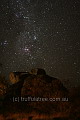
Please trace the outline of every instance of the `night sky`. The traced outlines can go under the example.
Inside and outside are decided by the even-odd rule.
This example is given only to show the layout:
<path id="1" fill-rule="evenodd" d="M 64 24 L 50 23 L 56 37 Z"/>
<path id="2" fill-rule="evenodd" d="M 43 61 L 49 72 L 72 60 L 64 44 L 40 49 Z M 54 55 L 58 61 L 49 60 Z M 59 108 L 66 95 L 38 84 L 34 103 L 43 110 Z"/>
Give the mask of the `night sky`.
<path id="1" fill-rule="evenodd" d="M 61 79 L 65 79 L 70 81 L 72 86 L 75 86 L 80 84 L 80 0 L 0 0 L 0 72 L 5 74 L 6 76 L 9 72 L 14 71 L 28 71 L 33 68 L 42 68 L 46 70 L 47 74 Z"/>

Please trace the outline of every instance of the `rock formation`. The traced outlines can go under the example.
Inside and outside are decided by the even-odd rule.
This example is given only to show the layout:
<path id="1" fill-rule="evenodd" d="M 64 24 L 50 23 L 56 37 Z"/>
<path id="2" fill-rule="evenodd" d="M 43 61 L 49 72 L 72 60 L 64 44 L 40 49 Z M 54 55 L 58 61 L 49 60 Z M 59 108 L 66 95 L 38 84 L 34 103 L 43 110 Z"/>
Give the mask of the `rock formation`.
<path id="1" fill-rule="evenodd" d="M 20 81 L 20 77 L 26 76 L 26 78 L 29 73 L 27 72 L 11 72 L 9 75 L 9 80 L 11 84 L 14 84 Z"/>
<path id="2" fill-rule="evenodd" d="M 2 120 L 12 119 L 14 118 L 15 120 L 14 115 L 15 117 L 14 112 L 19 114 L 16 114 L 20 116 L 21 116 L 25 119 L 24 117 L 26 116 L 26 120 L 32 119 L 33 120 L 39 120 L 39 118 L 43 119 L 44 120 L 53 120 L 54 118 L 57 119 L 72 120 L 77 120 L 76 118 L 79 118 L 79 113 L 77 110 L 79 110 L 80 108 L 76 107 L 75 105 L 76 103 L 76 99 L 75 101 L 71 100 L 73 99 L 73 95 L 71 96 L 72 92 L 69 96 L 68 94 L 70 93 L 68 91 L 63 85 L 59 79 L 49 76 L 46 73 L 43 69 L 38 68 L 36 69 L 32 69 L 31 72 L 14 72 L 10 73 L 9 77 L 11 85 L 8 87 L 7 88 L 6 93 L 2 94 L 4 96 L 3 99 L 3 104 L 1 104 L 4 109 L 2 110 L 6 113 L 7 111 L 9 115 L 8 114 L 7 119 L 5 118 Z M 74 112 L 72 110 L 74 107 L 74 105 L 76 109 Z M 74 114 L 72 113 L 77 114 L 75 118 L 73 115 Z M 13 116 L 14 117 L 10 117 L 10 115 Z M 76 97 L 79 99 L 79 96 Z M 0 84 L 2 86 L 5 86 L 1 84 Z M 78 101 L 78 105 L 79 107 L 79 103 Z M 3 88 L 5 87 L 1 87 Z"/>
<path id="3" fill-rule="evenodd" d="M 30 72 L 30 74 L 37 75 L 46 75 L 46 74 L 45 70 L 44 70 L 40 68 L 34 68 L 36 69 L 32 69 Z"/>

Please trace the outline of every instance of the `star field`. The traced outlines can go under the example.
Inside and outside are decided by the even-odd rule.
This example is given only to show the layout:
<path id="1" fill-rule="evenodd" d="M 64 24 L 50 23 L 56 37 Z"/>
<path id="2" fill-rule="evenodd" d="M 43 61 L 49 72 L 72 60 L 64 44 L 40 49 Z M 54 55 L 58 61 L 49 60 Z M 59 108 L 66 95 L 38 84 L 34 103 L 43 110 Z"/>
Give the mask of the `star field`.
<path id="1" fill-rule="evenodd" d="M 72 85 L 76 86 L 76 85 L 80 84 L 80 67 L 79 69 L 80 63 L 79 64 L 80 58 L 80 40 L 79 42 L 80 37 L 79 30 L 80 30 L 79 25 L 80 27 L 80 9 L 79 4 L 80 6 L 80 1 L 78 0 L 48 0 L 1 0 L 0 3 L 0 62 L 2 65 L 2 67 L 0 67 L 0 72 L 4 72 L 5 75 L 11 71 L 27 71 L 33 68 L 41 68 L 45 69 L 48 74 L 58 78 L 67 79 L 69 79 Z"/>

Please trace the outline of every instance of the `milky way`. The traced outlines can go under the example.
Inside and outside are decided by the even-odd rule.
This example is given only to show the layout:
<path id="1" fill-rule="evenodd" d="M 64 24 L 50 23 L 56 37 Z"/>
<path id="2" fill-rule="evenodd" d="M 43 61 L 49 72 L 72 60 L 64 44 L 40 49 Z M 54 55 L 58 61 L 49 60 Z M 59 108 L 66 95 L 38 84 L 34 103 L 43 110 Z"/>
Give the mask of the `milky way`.
<path id="1" fill-rule="evenodd" d="M 79 19 L 80 15 L 79 4 L 80 6 L 80 1 L 78 0 L 71 1 L 69 0 L 5 0 L 1 0 L 0 5 L 0 66 L 0 72 L 4 72 L 2 73 L 7 74 L 11 71 L 27 71 L 33 68 L 41 68 L 45 69 L 48 74 L 58 78 L 65 79 L 69 79 L 72 85 L 76 85 L 80 84 L 79 80 L 80 78 L 80 67 L 79 69 L 80 63 L 79 64 L 80 58 L 80 44 L 79 37 L 80 39 L 79 30 L 80 21 Z"/>

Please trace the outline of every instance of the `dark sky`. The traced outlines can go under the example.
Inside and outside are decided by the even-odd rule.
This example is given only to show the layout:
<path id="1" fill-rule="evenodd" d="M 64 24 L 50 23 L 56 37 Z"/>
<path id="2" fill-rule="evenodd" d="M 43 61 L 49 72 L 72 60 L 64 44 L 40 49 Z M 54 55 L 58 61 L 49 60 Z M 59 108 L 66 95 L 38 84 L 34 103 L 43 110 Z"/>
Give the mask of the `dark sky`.
<path id="1" fill-rule="evenodd" d="M 80 0 L 0 0 L 0 67 L 0 71 L 6 74 L 7 74 L 11 71 L 28 71 L 33 68 L 44 68 L 48 74 L 61 79 L 68 79 L 71 83 L 72 87 L 80 84 Z"/>

